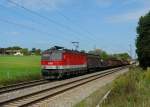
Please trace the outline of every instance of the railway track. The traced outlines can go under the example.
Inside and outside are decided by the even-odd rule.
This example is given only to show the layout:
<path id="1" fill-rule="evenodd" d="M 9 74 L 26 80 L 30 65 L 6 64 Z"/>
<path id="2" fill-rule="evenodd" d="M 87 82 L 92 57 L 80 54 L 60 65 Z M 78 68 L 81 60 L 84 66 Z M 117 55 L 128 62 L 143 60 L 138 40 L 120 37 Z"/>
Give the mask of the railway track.
<path id="1" fill-rule="evenodd" d="M 39 102 L 51 97 L 55 96 L 69 90 L 82 85 L 95 80 L 105 76 L 121 70 L 122 69 L 126 68 L 124 67 L 120 67 L 118 68 L 113 69 L 109 70 L 106 70 L 106 72 L 100 72 L 93 75 L 87 76 L 86 76 L 83 78 L 81 78 L 70 81 L 57 85 L 54 86 L 50 88 L 43 90 L 35 92 L 31 94 L 30 94 L 20 97 L 6 101 L 0 103 L 1 106 L 4 107 L 24 107 L 31 106 L 37 103 L 39 103 Z"/>
<path id="2" fill-rule="evenodd" d="M 24 82 L 16 84 L 6 86 L 2 87 L 0 87 L 0 94 L 7 93 L 12 91 L 19 90 L 25 88 L 32 87 L 37 85 L 49 83 L 47 82 L 50 82 L 44 79 L 39 79 L 41 80 L 35 80 L 27 82 Z"/>

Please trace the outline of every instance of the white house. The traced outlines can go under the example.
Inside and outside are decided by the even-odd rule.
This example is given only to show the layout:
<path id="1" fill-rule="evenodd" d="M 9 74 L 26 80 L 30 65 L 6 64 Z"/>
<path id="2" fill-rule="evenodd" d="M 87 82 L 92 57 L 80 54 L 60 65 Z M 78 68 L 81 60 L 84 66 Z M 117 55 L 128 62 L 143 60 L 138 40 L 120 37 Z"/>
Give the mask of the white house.
<path id="1" fill-rule="evenodd" d="M 16 51 L 18 52 L 14 53 L 15 56 L 23 56 L 23 55 L 20 51 Z"/>

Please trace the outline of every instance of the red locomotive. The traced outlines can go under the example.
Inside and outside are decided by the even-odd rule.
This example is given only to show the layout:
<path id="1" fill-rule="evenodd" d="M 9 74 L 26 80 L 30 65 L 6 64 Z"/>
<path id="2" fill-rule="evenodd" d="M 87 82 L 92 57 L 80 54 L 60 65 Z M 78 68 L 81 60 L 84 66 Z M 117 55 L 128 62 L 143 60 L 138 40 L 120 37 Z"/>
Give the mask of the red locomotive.
<path id="1" fill-rule="evenodd" d="M 125 65 L 120 61 L 114 60 L 116 61 L 102 61 L 98 55 L 94 55 L 80 52 L 71 50 L 65 49 L 62 47 L 56 46 L 52 48 L 47 50 L 42 53 L 41 63 L 42 67 L 42 74 L 44 77 L 45 78 L 59 78 L 70 75 L 75 74 L 77 75 L 82 74 L 89 72 L 91 72 L 97 69 L 100 70 L 100 69 L 104 69 L 112 67 L 120 66 Z"/>

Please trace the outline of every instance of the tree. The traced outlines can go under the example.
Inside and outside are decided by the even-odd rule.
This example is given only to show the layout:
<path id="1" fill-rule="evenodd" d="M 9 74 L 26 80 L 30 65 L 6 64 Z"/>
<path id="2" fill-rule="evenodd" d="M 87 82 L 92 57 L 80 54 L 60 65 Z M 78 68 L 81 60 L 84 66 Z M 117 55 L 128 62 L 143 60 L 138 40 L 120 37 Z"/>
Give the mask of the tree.
<path id="1" fill-rule="evenodd" d="M 35 53 L 36 49 L 37 48 L 32 48 L 31 52 L 34 53 Z"/>
<path id="2" fill-rule="evenodd" d="M 22 48 L 18 46 L 15 46 L 6 48 L 8 50 L 21 50 Z"/>
<path id="3" fill-rule="evenodd" d="M 139 20 L 137 28 L 137 33 L 136 46 L 137 50 L 136 48 L 136 54 L 137 52 L 139 62 L 141 67 L 146 68 L 149 66 L 150 66 L 150 12 L 144 16 L 142 16 Z"/>
<path id="4" fill-rule="evenodd" d="M 104 58 L 104 60 L 109 58 L 109 55 L 104 51 L 102 51 L 100 55 L 103 60 Z"/>
<path id="5" fill-rule="evenodd" d="M 3 54 L 3 56 L 6 52 L 5 48 L 0 48 L 0 54 Z"/>
<path id="6" fill-rule="evenodd" d="M 108 59 L 109 57 L 109 55 L 104 51 L 100 49 L 95 49 L 93 50 L 88 52 L 88 53 L 96 55 L 98 55 L 103 59 Z"/>
<path id="7" fill-rule="evenodd" d="M 82 50 L 79 52 L 86 53 L 86 51 L 84 50 Z"/>
<path id="8" fill-rule="evenodd" d="M 18 46 L 13 46 L 12 49 L 15 50 L 21 50 L 22 48 Z"/>
<path id="9" fill-rule="evenodd" d="M 27 48 L 24 48 L 20 51 L 24 54 L 22 55 L 29 55 L 29 52 Z"/>
<path id="10" fill-rule="evenodd" d="M 36 49 L 35 51 L 35 55 L 41 55 L 41 50 L 40 49 Z"/>
<path id="11" fill-rule="evenodd" d="M 125 60 L 127 60 L 131 58 L 128 53 L 121 53 L 112 55 L 114 57 L 118 59 Z"/>
<path id="12" fill-rule="evenodd" d="M 88 52 L 88 53 L 96 55 L 100 55 L 102 52 L 102 50 L 100 49 L 95 49 Z"/>

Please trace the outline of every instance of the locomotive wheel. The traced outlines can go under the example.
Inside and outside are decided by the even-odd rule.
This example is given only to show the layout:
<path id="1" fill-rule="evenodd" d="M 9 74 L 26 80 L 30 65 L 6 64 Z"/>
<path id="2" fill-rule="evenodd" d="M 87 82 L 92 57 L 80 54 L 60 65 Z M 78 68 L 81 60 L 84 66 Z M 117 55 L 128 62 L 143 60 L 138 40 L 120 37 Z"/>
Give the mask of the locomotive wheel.
<path id="1" fill-rule="evenodd" d="M 62 79 L 63 78 L 63 74 L 61 73 L 60 72 L 56 78 L 58 79 Z"/>

